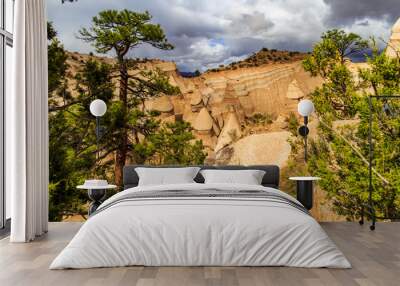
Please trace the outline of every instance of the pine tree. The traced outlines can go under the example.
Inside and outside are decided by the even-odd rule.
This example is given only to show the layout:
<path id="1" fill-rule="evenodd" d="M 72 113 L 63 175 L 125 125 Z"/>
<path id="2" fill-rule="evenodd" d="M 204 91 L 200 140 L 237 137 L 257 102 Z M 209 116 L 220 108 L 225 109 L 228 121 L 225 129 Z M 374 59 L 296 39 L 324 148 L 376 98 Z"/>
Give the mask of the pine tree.
<path id="1" fill-rule="evenodd" d="M 358 79 L 349 69 L 346 57 L 362 52 L 369 47 L 369 43 L 358 35 L 338 30 L 332 30 L 323 34 L 321 41 L 315 45 L 312 54 L 305 59 L 303 63 L 304 68 L 313 76 L 320 76 L 324 81 L 321 87 L 314 90 L 310 95 L 315 105 L 319 121 L 318 138 L 311 142 L 311 152 L 308 164 L 309 172 L 322 178 L 320 185 L 327 193 L 337 213 L 346 216 L 349 220 L 359 217 L 362 204 L 368 203 L 368 136 L 368 120 L 369 116 L 368 95 L 389 94 L 394 94 L 400 92 L 400 68 L 399 59 L 388 59 L 384 53 L 379 53 L 376 49 L 369 61 L 370 68 L 360 70 Z M 378 215 L 395 215 L 400 213 L 400 201 L 399 197 L 400 189 L 400 153 L 399 142 L 400 120 L 399 115 L 390 117 L 386 115 L 380 115 L 374 118 L 373 132 L 375 149 L 374 156 L 376 160 L 373 179 L 374 187 L 373 199 Z M 333 122 L 345 119 L 351 119 L 355 124 L 334 128 Z M 380 114 L 384 103 L 380 102 L 374 102 L 374 112 Z M 391 105 L 395 109 L 400 107 L 399 102 Z"/>
<path id="2" fill-rule="evenodd" d="M 132 113 L 137 113 L 141 118 L 145 114 L 138 114 L 145 111 L 130 111 L 129 106 L 137 107 L 139 96 L 143 98 L 143 94 L 138 96 L 137 92 L 140 88 L 148 84 L 143 79 L 137 76 L 130 75 L 127 69 L 135 67 L 135 61 L 127 58 L 128 53 L 140 45 L 147 44 L 153 47 L 164 50 L 170 50 L 174 48 L 167 40 L 162 28 L 158 25 L 150 23 L 151 17 L 148 12 L 142 13 L 133 12 L 125 9 L 121 11 L 113 10 L 102 11 L 92 19 L 92 26 L 88 29 L 84 28 L 80 30 L 80 38 L 87 42 L 92 43 L 98 53 L 104 53 L 112 52 L 116 54 L 119 85 L 119 106 L 117 111 L 119 114 L 118 127 L 113 134 L 117 144 L 115 160 L 115 183 L 122 187 L 122 171 L 127 159 L 128 152 L 132 143 L 138 143 L 138 130 L 130 128 L 129 122 L 136 121 L 137 123 L 138 118 L 132 118 Z M 146 93 L 145 96 L 157 96 L 163 93 L 168 94 L 175 93 L 176 89 L 171 88 L 164 82 L 159 81 L 153 77 L 154 86 L 148 85 L 147 90 L 151 90 L 155 93 Z M 135 142 L 131 142 L 129 134 L 129 130 L 133 130 L 133 137 Z"/>

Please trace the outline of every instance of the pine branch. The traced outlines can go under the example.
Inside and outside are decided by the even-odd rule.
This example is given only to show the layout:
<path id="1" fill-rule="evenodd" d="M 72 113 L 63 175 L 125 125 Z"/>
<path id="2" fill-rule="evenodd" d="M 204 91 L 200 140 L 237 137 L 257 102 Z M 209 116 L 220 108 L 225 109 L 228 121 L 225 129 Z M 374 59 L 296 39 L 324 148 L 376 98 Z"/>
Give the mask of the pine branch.
<path id="1" fill-rule="evenodd" d="M 320 119 L 322 118 L 317 117 L 317 118 L 322 125 L 323 125 L 335 134 L 340 138 L 347 144 L 350 146 L 350 147 L 360 158 L 367 166 L 368 167 L 370 166 L 369 161 L 364 157 L 359 148 L 347 139 L 341 134 L 332 128 L 322 120 Z M 385 184 L 383 185 L 388 185 L 391 183 L 382 175 L 373 167 L 372 166 L 372 172 Z"/>
<path id="2" fill-rule="evenodd" d="M 49 107 L 48 111 L 51 112 L 59 111 L 76 104 L 80 103 L 80 101 L 76 100 L 78 101 L 72 101 L 68 103 L 61 106 L 49 106 Z"/>

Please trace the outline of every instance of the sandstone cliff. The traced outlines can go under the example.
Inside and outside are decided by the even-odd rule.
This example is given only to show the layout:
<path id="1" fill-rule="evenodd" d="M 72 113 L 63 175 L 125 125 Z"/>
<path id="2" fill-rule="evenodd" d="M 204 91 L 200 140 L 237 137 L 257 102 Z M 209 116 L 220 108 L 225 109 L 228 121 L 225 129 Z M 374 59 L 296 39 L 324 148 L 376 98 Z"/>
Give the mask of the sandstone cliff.
<path id="1" fill-rule="evenodd" d="M 145 105 L 147 109 L 154 109 L 161 112 L 160 118 L 165 121 L 172 121 L 182 118 L 191 123 L 196 137 L 203 140 L 208 152 L 207 164 L 279 164 L 282 168 L 282 189 L 287 191 L 295 189 L 287 179 L 288 175 L 286 166 L 290 152 L 287 118 L 292 111 L 297 117 L 297 103 L 323 82 L 320 78 L 311 78 L 303 69 L 300 63 L 305 54 L 264 49 L 245 60 L 211 70 L 199 76 L 187 78 L 181 76 L 174 63 L 157 60 L 142 61 L 139 65 L 139 70 L 131 70 L 130 73 L 136 73 L 140 70 L 160 69 L 168 75 L 171 84 L 179 87 L 181 93 L 173 96 L 164 96 L 147 101 Z M 313 216 L 319 220 L 344 220 L 331 211 L 323 190 L 316 188 L 315 199 L 315 206 L 312 211 Z M 69 53 L 69 84 L 72 94 L 75 84 L 74 75 L 91 56 L 74 53 Z M 400 50 L 400 18 L 393 27 L 389 44 L 385 53 L 391 57 L 397 57 Z M 349 61 L 348 66 L 358 80 L 358 68 L 367 68 L 369 64 L 363 63 L 354 64 Z M 317 120 L 310 120 L 311 138 L 316 136 Z M 335 126 L 341 126 L 345 124 L 358 124 L 358 120 L 334 122 Z M 113 59 L 96 57 L 96 59 L 113 64 Z"/>
<path id="2" fill-rule="evenodd" d="M 321 80 L 317 78 L 311 78 L 302 68 L 298 53 L 292 62 L 276 62 L 260 64 L 261 60 L 254 56 L 259 60 L 246 61 L 212 72 L 207 72 L 197 77 L 187 78 L 181 76 L 174 63 L 157 60 L 146 61 L 138 64 L 140 70 L 159 69 L 168 75 L 171 84 L 179 87 L 181 93 L 174 96 L 164 96 L 148 100 L 145 105 L 147 109 L 153 109 L 161 112 L 160 119 L 168 121 L 172 121 L 179 117 L 191 123 L 196 137 L 203 140 L 208 152 L 207 164 L 228 163 L 242 163 L 251 164 L 256 162 L 241 159 L 252 150 L 256 150 L 251 146 L 255 141 L 262 145 L 266 142 L 271 147 L 271 151 L 265 150 L 265 162 L 257 161 L 257 163 L 279 163 L 282 167 L 285 163 L 289 154 L 287 142 L 288 135 L 285 119 L 292 112 L 296 114 L 297 103 L 317 86 L 321 84 Z M 90 56 L 70 52 L 68 61 L 71 87 L 75 86 L 73 76 Z M 256 137 L 255 134 L 260 134 L 274 132 L 273 136 Z M 113 59 L 95 57 L 112 65 Z M 258 117 L 265 120 L 256 123 L 252 118 Z M 131 73 L 137 73 L 139 70 L 132 70 Z M 245 66 L 240 68 L 231 68 L 235 66 Z M 269 57 L 264 55 L 261 59 Z M 240 140 L 240 145 L 235 143 Z"/>
<path id="3" fill-rule="evenodd" d="M 226 163 L 231 160 L 224 154 L 224 149 L 243 137 L 256 133 L 282 132 L 281 137 L 287 139 L 286 128 L 284 121 L 291 111 L 297 115 L 297 102 L 321 83 L 320 79 L 310 77 L 303 69 L 300 61 L 287 64 L 271 64 L 258 67 L 244 68 L 233 70 L 226 70 L 213 73 L 207 73 L 197 78 L 182 78 L 175 72 L 170 73 L 172 80 L 180 89 L 183 95 L 169 98 L 174 106 L 174 114 L 181 114 L 183 119 L 191 123 L 197 137 L 201 138 L 209 150 L 209 163 Z M 263 128 L 258 128 L 247 119 L 257 115 L 270 118 L 269 122 L 264 124 Z M 273 160 L 263 163 L 274 163 Z M 275 144 L 273 139 L 270 144 Z M 282 165 L 287 160 L 282 160 Z"/>

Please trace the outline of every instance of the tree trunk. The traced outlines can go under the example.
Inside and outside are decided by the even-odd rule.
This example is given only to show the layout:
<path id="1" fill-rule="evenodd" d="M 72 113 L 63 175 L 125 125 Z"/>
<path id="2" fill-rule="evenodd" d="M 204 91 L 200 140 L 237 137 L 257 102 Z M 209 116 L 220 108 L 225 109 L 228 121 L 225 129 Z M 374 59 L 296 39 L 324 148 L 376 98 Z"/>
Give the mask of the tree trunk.
<path id="1" fill-rule="evenodd" d="M 125 166 L 127 154 L 127 134 L 125 130 L 121 136 L 122 141 L 121 142 L 120 148 L 116 151 L 115 162 L 114 170 L 115 176 L 115 184 L 118 186 L 122 187 L 123 185 L 123 167 Z"/>
<path id="2" fill-rule="evenodd" d="M 121 128 L 119 131 L 119 144 L 118 148 L 116 152 L 114 172 L 115 176 L 115 185 L 122 187 L 123 185 L 123 168 L 125 165 L 127 156 L 128 148 L 128 130 L 125 119 L 127 114 L 127 93 L 128 77 L 128 73 L 126 63 L 122 57 L 118 58 L 119 65 L 120 81 L 119 100 L 123 103 L 122 110 L 124 114 L 123 118 L 124 118 Z"/>

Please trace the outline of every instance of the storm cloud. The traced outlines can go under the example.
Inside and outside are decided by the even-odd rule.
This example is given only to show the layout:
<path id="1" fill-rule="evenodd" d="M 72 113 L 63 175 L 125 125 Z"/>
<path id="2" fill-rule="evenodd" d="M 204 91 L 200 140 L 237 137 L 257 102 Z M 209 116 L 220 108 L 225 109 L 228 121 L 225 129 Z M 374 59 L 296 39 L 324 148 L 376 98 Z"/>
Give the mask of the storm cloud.
<path id="1" fill-rule="evenodd" d="M 201 1 L 191 0 L 151 0 L 141 1 L 119 0 L 78 0 L 77 2 L 61 4 L 59 0 L 47 0 L 48 17 L 54 24 L 59 33 L 59 38 L 68 50 L 87 53 L 95 50 L 90 45 L 75 38 L 80 28 L 90 26 L 91 18 L 103 9 L 128 9 L 136 11 L 149 11 L 153 16 L 153 22 L 161 24 L 169 40 L 176 48 L 171 51 L 162 51 L 146 46 L 142 46 L 129 53 L 133 57 L 159 58 L 176 62 L 180 70 L 185 71 L 203 70 L 242 59 L 264 47 L 290 50 L 309 51 L 324 31 L 330 28 L 337 27 L 358 33 L 364 37 L 377 36 L 386 40 L 389 36 L 391 26 L 400 15 L 399 0 L 376 1 L 370 0 L 265 0 L 205 0 Z"/>
<path id="2" fill-rule="evenodd" d="M 400 0 L 383 0 L 379 1 L 375 0 L 336 0 L 324 0 L 330 6 L 331 10 L 328 20 L 330 24 L 338 26 L 346 26 L 351 25 L 355 22 L 362 20 L 371 19 L 386 21 L 393 23 L 400 17 Z"/>

